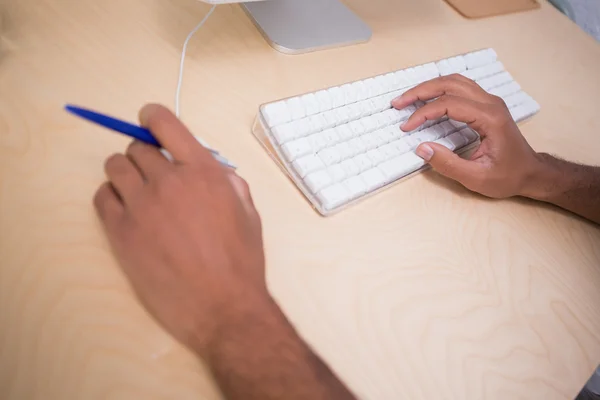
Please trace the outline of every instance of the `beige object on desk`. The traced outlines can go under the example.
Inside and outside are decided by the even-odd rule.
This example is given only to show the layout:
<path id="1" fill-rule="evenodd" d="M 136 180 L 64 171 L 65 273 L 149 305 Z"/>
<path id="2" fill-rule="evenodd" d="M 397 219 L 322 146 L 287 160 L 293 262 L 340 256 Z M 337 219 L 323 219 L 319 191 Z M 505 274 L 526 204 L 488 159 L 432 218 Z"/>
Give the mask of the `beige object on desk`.
<path id="1" fill-rule="evenodd" d="M 540 11 L 467 22 L 441 1 L 352 0 L 347 3 L 375 30 L 370 44 L 293 57 L 281 55 L 268 46 L 238 6 L 221 6 L 190 45 L 182 98 L 182 118 L 191 128 L 238 165 L 252 187 L 255 201 L 263 217 L 270 290 L 302 334 L 362 399 L 573 399 L 600 360 L 600 228 L 560 210 L 527 200 L 492 201 L 471 193 L 429 171 L 332 218 L 319 218 L 249 132 L 260 103 L 486 47 L 493 47 L 514 77 L 542 105 L 542 112 L 521 128 L 535 148 L 587 163 L 598 163 L 600 151 L 598 107 L 600 46 L 546 3 Z M 164 333 L 140 307 L 112 257 L 92 207 L 92 195 L 104 178 L 102 163 L 112 152 L 123 151 L 128 141 L 60 111 L 67 101 L 133 120 L 142 104 L 151 100 L 172 104 L 182 41 L 209 8 L 195 1 L 2 0 L 3 27 L 0 68 L 0 391 L 4 400 L 211 399 L 220 398 L 201 363 Z"/>
<path id="2" fill-rule="evenodd" d="M 539 8 L 540 6 L 537 0 L 446 0 L 448 3 L 464 16 L 468 18 L 481 18 L 532 10 Z"/>

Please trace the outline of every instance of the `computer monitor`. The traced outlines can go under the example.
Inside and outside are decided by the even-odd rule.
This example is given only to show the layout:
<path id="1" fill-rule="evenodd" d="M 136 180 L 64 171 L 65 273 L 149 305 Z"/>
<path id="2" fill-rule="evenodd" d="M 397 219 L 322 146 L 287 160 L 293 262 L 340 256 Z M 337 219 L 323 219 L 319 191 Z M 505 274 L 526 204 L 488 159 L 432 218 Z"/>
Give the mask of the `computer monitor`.
<path id="1" fill-rule="evenodd" d="M 281 52 L 288 54 L 297 54 L 360 43 L 368 41 L 372 35 L 370 28 L 348 8 L 338 0 L 250 0 L 242 3 L 243 8 L 272 47 Z M 201 0 L 207 3 L 214 4 L 235 3 L 242 2 L 238 0 Z"/>

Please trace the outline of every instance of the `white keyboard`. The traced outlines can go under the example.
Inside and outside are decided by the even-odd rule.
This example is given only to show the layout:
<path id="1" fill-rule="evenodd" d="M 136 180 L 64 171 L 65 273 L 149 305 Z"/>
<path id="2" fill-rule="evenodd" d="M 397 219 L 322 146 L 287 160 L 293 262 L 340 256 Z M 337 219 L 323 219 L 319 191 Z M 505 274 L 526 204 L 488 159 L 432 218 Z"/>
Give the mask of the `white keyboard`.
<path id="1" fill-rule="evenodd" d="M 525 93 L 499 61 L 494 50 L 487 49 L 442 60 L 270 103 L 261 106 L 253 132 L 318 211 L 323 215 L 330 215 L 353 203 L 388 187 L 399 180 L 425 168 L 425 162 L 413 152 L 421 142 L 435 141 L 460 154 L 467 152 L 479 143 L 479 135 L 464 124 L 444 118 L 429 123 L 410 133 L 403 133 L 399 127 L 413 112 L 425 104 L 419 102 L 402 110 L 392 108 L 391 101 L 419 83 L 441 76 L 458 73 L 476 81 L 483 89 L 504 99 L 515 121 L 519 122 L 530 117 L 540 110 L 538 103 Z"/>

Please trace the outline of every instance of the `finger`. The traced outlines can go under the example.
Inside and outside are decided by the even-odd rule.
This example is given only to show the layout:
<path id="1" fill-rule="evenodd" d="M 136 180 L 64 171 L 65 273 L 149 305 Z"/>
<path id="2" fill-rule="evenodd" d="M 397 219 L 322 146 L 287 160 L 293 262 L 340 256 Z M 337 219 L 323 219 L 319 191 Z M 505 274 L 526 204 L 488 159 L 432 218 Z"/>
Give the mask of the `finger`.
<path id="1" fill-rule="evenodd" d="M 249 186 L 245 180 L 240 177 L 236 174 L 232 172 L 227 174 L 228 178 L 232 184 L 233 188 L 245 207 L 247 212 L 252 215 L 257 215 L 257 212 L 255 208 L 253 198 L 252 198 Z"/>
<path id="2" fill-rule="evenodd" d="M 113 228 L 120 219 L 124 213 L 124 207 L 115 191 L 109 182 L 105 182 L 97 191 L 94 197 L 94 205 L 100 219 L 108 230 L 112 230 Z"/>
<path id="3" fill-rule="evenodd" d="M 129 146 L 126 153 L 128 157 L 132 160 L 142 173 L 143 177 L 146 181 L 152 180 L 174 166 L 156 147 L 138 141 L 134 141 Z"/>
<path id="4" fill-rule="evenodd" d="M 414 152 L 430 164 L 432 168 L 442 175 L 457 181 L 470 189 L 476 191 L 480 180 L 484 173 L 483 168 L 479 163 L 463 159 L 452 151 L 442 145 L 435 143 L 422 143 Z"/>
<path id="5" fill-rule="evenodd" d="M 108 159 L 105 164 L 105 170 L 107 177 L 119 196 L 120 196 L 124 204 L 126 204 L 131 201 L 132 197 L 142 189 L 144 185 L 144 181 L 140 172 L 128 157 L 122 154 L 115 154 Z"/>
<path id="6" fill-rule="evenodd" d="M 483 104 L 477 102 L 466 98 L 449 95 L 444 95 L 438 99 L 427 104 L 413 113 L 409 119 L 400 128 L 406 132 L 414 130 L 429 120 L 437 120 L 445 116 L 457 121 L 466 123 L 483 135 L 486 132 L 480 132 L 481 122 L 487 118 L 487 111 Z"/>
<path id="7" fill-rule="evenodd" d="M 253 205 L 253 200 L 250 191 L 249 186 L 245 180 L 234 173 L 227 173 L 228 178 L 232 184 L 236 193 L 240 199 Z"/>
<path id="8" fill-rule="evenodd" d="M 209 151 L 200 144 L 181 121 L 168 109 L 160 105 L 151 104 L 144 107 L 140 110 L 139 117 L 141 124 L 151 131 L 163 148 L 169 151 L 177 161 L 182 162 L 202 161 L 209 162 L 215 162 Z"/>
<path id="9" fill-rule="evenodd" d="M 393 108 L 402 109 L 420 100 L 424 102 L 446 95 L 451 95 L 470 99 L 482 102 L 491 102 L 491 96 L 473 81 L 461 75 L 456 74 L 438 78 L 422 83 L 411 89 L 392 101 Z"/>

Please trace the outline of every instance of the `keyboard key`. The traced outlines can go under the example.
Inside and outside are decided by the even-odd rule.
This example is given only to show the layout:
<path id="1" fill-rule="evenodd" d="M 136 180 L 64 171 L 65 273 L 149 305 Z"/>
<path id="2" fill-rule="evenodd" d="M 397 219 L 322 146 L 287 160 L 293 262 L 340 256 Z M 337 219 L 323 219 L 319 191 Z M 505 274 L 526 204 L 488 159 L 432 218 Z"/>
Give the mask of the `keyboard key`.
<path id="1" fill-rule="evenodd" d="M 361 119 L 360 121 L 365 129 L 365 133 L 374 131 L 377 127 L 376 119 L 372 116 L 368 116 L 366 117 Z"/>
<path id="2" fill-rule="evenodd" d="M 383 173 L 386 179 L 386 182 L 389 183 L 407 175 L 422 167 L 425 163 L 423 159 L 422 159 L 412 152 L 409 152 L 385 162 L 379 165 L 378 167 Z"/>
<path id="3" fill-rule="evenodd" d="M 396 140 L 390 143 L 392 144 L 390 145 L 394 146 L 397 151 L 395 155 L 400 155 L 410 151 L 411 149 L 407 141 L 403 138 L 404 139 Z"/>
<path id="4" fill-rule="evenodd" d="M 390 118 L 384 113 L 386 112 L 380 112 L 380 113 L 373 115 L 373 116 L 375 123 L 375 129 L 373 130 L 378 130 L 387 126 L 390 124 Z"/>
<path id="5" fill-rule="evenodd" d="M 335 111 L 329 110 L 331 111 L 327 111 L 320 114 L 318 115 L 321 115 L 325 121 L 325 126 L 324 124 L 323 128 L 326 129 L 332 128 L 338 125 L 338 120 Z"/>
<path id="6" fill-rule="evenodd" d="M 336 132 L 342 141 L 346 141 L 354 137 L 355 137 L 355 135 L 352 130 L 351 130 L 347 124 L 344 124 L 334 128 Z"/>
<path id="7" fill-rule="evenodd" d="M 374 131 L 370 133 L 361 136 L 360 138 L 362 142 L 365 146 L 365 150 L 367 151 L 375 148 L 378 147 L 378 141 L 375 137 Z"/>
<path id="8" fill-rule="evenodd" d="M 449 119 L 448 121 L 455 129 L 456 130 L 461 130 L 468 126 L 467 125 L 466 123 L 453 120 Z"/>
<path id="9" fill-rule="evenodd" d="M 508 108 L 512 108 L 516 106 L 524 103 L 528 101 L 528 96 L 523 92 L 521 91 L 514 94 L 508 96 L 504 98 L 504 100 Z"/>
<path id="10" fill-rule="evenodd" d="M 402 71 L 397 71 L 395 74 L 396 80 L 397 78 L 398 83 L 397 87 L 400 89 L 403 89 L 413 85 L 414 84 L 411 84 L 406 74 L 405 70 L 400 70 Z"/>
<path id="11" fill-rule="evenodd" d="M 280 125 L 273 128 L 272 131 L 275 138 L 280 145 L 288 141 L 292 140 L 296 138 L 296 132 L 293 123 L 287 123 Z"/>
<path id="12" fill-rule="evenodd" d="M 309 93 L 311 94 L 307 94 L 300 97 L 300 101 L 301 101 L 306 111 L 306 116 L 311 116 L 320 112 L 320 107 L 316 97 L 315 94 Z"/>
<path id="13" fill-rule="evenodd" d="M 268 125 L 272 127 L 291 121 L 291 115 L 286 105 L 285 101 L 279 101 L 279 102 L 267 104 L 263 107 L 263 114 Z"/>
<path id="14" fill-rule="evenodd" d="M 357 101 L 361 101 L 369 98 L 369 91 L 364 82 L 363 81 L 359 81 L 352 84 L 352 88 L 356 94 L 356 97 Z"/>
<path id="15" fill-rule="evenodd" d="M 304 118 L 306 115 L 306 111 L 299 97 L 294 97 L 287 100 L 286 104 L 290 113 L 292 121 L 298 120 Z"/>
<path id="16" fill-rule="evenodd" d="M 342 182 L 342 183 L 346 188 L 350 194 L 350 198 L 356 198 L 363 194 L 367 191 L 367 187 L 363 180 L 358 176 L 354 176 L 349 178 Z"/>
<path id="17" fill-rule="evenodd" d="M 440 73 L 435 63 L 432 62 L 427 64 L 423 65 L 423 73 L 426 81 L 431 80 L 440 76 Z"/>
<path id="18" fill-rule="evenodd" d="M 469 128 L 465 128 L 460 131 L 460 133 L 465 139 L 468 144 L 472 143 L 478 140 L 479 139 L 479 135 L 473 130 Z"/>
<path id="19" fill-rule="evenodd" d="M 341 91 L 342 90 L 345 100 L 345 104 L 350 104 L 354 103 L 358 101 L 357 94 L 352 85 L 353 84 L 345 84 L 340 87 Z"/>
<path id="20" fill-rule="evenodd" d="M 334 164 L 328 168 L 328 172 L 334 182 L 336 183 L 346 179 L 347 175 L 346 172 L 343 167 L 339 164 Z"/>
<path id="21" fill-rule="evenodd" d="M 444 59 L 437 62 L 436 65 L 439 71 L 441 76 L 451 75 L 452 68 L 448 60 L 449 59 Z"/>
<path id="22" fill-rule="evenodd" d="M 513 77 L 507 72 L 503 72 L 492 76 L 491 77 L 485 78 L 477 82 L 483 89 L 489 92 L 490 90 L 510 83 L 513 81 Z"/>
<path id="23" fill-rule="evenodd" d="M 335 109 L 343 106 L 346 104 L 345 101 L 344 97 L 343 92 L 339 87 L 334 87 L 330 89 L 328 89 L 329 98 L 330 97 L 332 101 L 332 109 Z"/>
<path id="24" fill-rule="evenodd" d="M 313 134 L 307 137 L 307 139 L 312 149 L 317 152 L 326 147 L 327 147 L 327 141 L 325 136 L 322 131 L 318 133 L 314 134 Z"/>
<path id="25" fill-rule="evenodd" d="M 350 121 L 350 116 L 349 109 L 346 107 L 341 107 L 334 109 L 333 112 L 337 121 L 337 125 L 345 124 Z"/>
<path id="26" fill-rule="evenodd" d="M 405 142 L 410 148 L 412 150 L 416 149 L 422 142 L 423 144 L 423 139 L 417 135 L 413 134 L 408 136 L 404 139 Z"/>
<path id="27" fill-rule="evenodd" d="M 323 115 L 324 114 L 317 114 L 304 118 L 308 121 L 307 122 L 311 127 L 309 133 L 313 133 L 321 131 L 327 128 L 328 122 Z"/>
<path id="28" fill-rule="evenodd" d="M 493 63 L 497 60 L 497 56 L 494 50 L 490 49 L 488 49 L 466 54 L 464 58 L 468 69 L 472 69 L 476 68 Z"/>
<path id="29" fill-rule="evenodd" d="M 372 99 L 371 100 L 371 111 L 374 113 L 379 113 L 391 108 L 391 100 L 394 100 L 389 98 L 389 94 L 385 94 L 379 96 Z"/>
<path id="30" fill-rule="evenodd" d="M 328 166 L 338 163 L 341 161 L 341 155 L 334 146 L 331 148 L 326 148 L 320 151 L 318 154 L 322 161 Z"/>
<path id="31" fill-rule="evenodd" d="M 356 120 L 349 123 L 348 124 L 349 129 L 351 130 L 354 136 L 359 136 L 365 133 L 367 128 L 363 125 L 361 120 Z"/>
<path id="32" fill-rule="evenodd" d="M 322 204 L 325 209 L 330 210 L 334 209 L 347 202 L 350 198 L 350 194 L 346 188 L 341 184 L 338 183 L 328 187 L 320 191 L 317 195 Z"/>
<path id="33" fill-rule="evenodd" d="M 340 160 L 345 160 L 345 159 L 353 157 L 355 153 L 354 152 L 350 145 L 346 142 L 342 143 L 341 143 L 334 147 L 334 148 L 340 155 Z"/>
<path id="34" fill-rule="evenodd" d="M 452 72 L 458 74 L 467 70 L 467 66 L 463 56 L 457 56 L 449 59 L 448 60 L 449 64 L 451 68 Z"/>
<path id="35" fill-rule="evenodd" d="M 347 142 L 350 147 L 352 151 L 352 154 L 355 155 L 366 152 L 366 146 L 364 142 L 362 141 L 360 137 L 356 137 Z"/>
<path id="36" fill-rule="evenodd" d="M 343 161 L 339 164 L 343 169 L 348 177 L 356 175 L 360 172 L 358 167 L 352 159 L 348 159 Z"/>
<path id="37" fill-rule="evenodd" d="M 516 82 L 512 82 L 507 84 L 508 85 L 503 85 L 493 89 L 489 92 L 494 95 L 504 98 L 512 94 L 519 92 L 521 89 L 520 85 Z"/>
<path id="38" fill-rule="evenodd" d="M 347 106 L 346 107 L 346 108 L 348 112 L 348 120 L 351 121 L 361 118 L 363 110 L 359 103 L 354 103 Z"/>
<path id="39" fill-rule="evenodd" d="M 414 72 L 416 76 L 416 80 L 419 84 L 428 80 L 426 71 L 424 67 L 425 66 L 420 65 L 415 67 L 414 68 Z"/>
<path id="40" fill-rule="evenodd" d="M 406 76 L 411 86 L 414 85 L 421 83 L 419 77 L 415 68 L 409 68 L 405 70 L 406 74 Z"/>
<path id="41" fill-rule="evenodd" d="M 428 142 L 437 140 L 439 138 L 439 134 L 435 129 L 431 128 L 427 128 L 423 130 L 414 134 L 414 136 L 416 136 L 423 142 Z"/>
<path id="42" fill-rule="evenodd" d="M 391 139 L 390 138 L 386 132 L 385 129 L 381 129 L 376 131 L 371 134 L 373 138 L 376 143 L 376 147 L 379 147 L 383 145 L 388 143 Z"/>
<path id="43" fill-rule="evenodd" d="M 375 166 L 379 164 L 384 161 L 385 161 L 385 158 L 383 154 L 377 149 L 371 149 L 373 150 L 369 150 L 366 154 L 371 160 L 372 164 Z"/>
<path id="44" fill-rule="evenodd" d="M 495 75 L 504 71 L 505 70 L 504 66 L 501 62 L 497 61 L 497 62 L 477 68 L 465 71 L 462 74 L 472 80 L 477 81 L 482 79 L 488 77 Z"/>
<path id="45" fill-rule="evenodd" d="M 363 99 L 369 99 L 373 97 L 380 95 L 377 91 L 374 78 L 369 78 L 363 81 L 364 89 L 366 92 L 365 98 L 364 96 Z M 359 97 L 360 99 L 360 94 Z"/>
<path id="46" fill-rule="evenodd" d="M 332 99 L 330 97 L 328 92 L 324 90 L 322 90 L 317 92 L 316 91 L 315 95 L 318 105 L 319 103 L 319 108 L 320 112 L 330 111 L 333 107 L 332 103 Z"/>
<path id="47" fill-rule="evenodd" d="M 466 139 L 458 132 L 456 132 L 443 139 L 438 140 L 435 142 L 444 146 L 453 151 L 457 150 L 467 144 Z"/>
<path id="48" fill-rule="evenodd" d="M 397 133 L 400 131 L 398 127 L 393 125 L 390 125 L 390 126 L 383 128 L 380 130 L 381 134 L 385 136 L 386 142 L 387 143 L 391 142 L 397 138 Z"/>
<path id="49" fill-rule="evenodd" d="M 391 91 L 395 90 L 395 86 L 397 83 L 394 73 L 388 73 L 384 75 L 383 74 L 384 82 L 384 87 L 388 88 L 388 92 Z"/>
<path id="50" fill-rule="evenodd" d="M 389 143 L 379 148 L 380 153 L 382 154 L 385 160 L 387 160 L 397 156 L 400 154 L 399 150 L 397 149 L 395 144 L 391 143 Z"/>
<path id="51" fill-rule="evenodd" d="M 334 183 L 329 173 L 325 170 L 315 172 L 311 173 L 304 178 L 304 181 L 313 193 L 316 193 L 322 189 Z"/>
<path id="52" fill-rule="evenodd" d="M 342 140 L 335 129 L 330 128 L 323 131 L 322 133 L 325 140 L 326 144 L 327 147 L 331 147 L 338 143 Z"/>
<path id="53" fill-rule="evenodd" d="M 365 154 L 364 153 L 358 155 L 353 158 L 353 160 L 357 166 L 360 172 L 364 171 L 371 168 L 373 166 L 372 162 L 369 157 Z"/>
<path id="54" fill-rule="evenodd" d="M 363 181 L 365 183 L 367 191 L 370 192 L 379 188 L 383 186 L 386 182 L 386 178 L 383 174 L 380 169 L 376 168 L 372 168 L 359 175 L 359 176 Z"/>
<path id="55" fill-rule="evenodd" d="M 456 131 L 457 130 L 450 122 L 446 121 L 443 122 L 438 125 L 438 126 L 442 133 L 442 136 L 446 136 Z"/>
<path id="56" fill-rule="evenodd" d="M 319 157 L 314 154 L 309 155 L 305 156 L 298 159 L 293 162 L 293 166 L 296 171 L 301 178 L 304 178 L 308 174 L 315 171 L 325 168 L 325 164 L 323 162 Z"/>
<path id="57" fill-rule="evenodd" d="M 285 143 L 281 148 L 288 161 L 292 162 L 296 159 L 303 156 L 311 153 L 312 149 L 309 142 L 306 138 L 301 138 L 290 142 Z"/>

